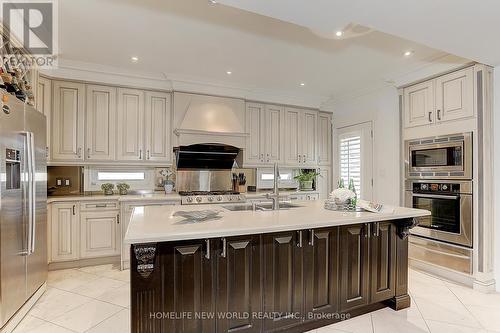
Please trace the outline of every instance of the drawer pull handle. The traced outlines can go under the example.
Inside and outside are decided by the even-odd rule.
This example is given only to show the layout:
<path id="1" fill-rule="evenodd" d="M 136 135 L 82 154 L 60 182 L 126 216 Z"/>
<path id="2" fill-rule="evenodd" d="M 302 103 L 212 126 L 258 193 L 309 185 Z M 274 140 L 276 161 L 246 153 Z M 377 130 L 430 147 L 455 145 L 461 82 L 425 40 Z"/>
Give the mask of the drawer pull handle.
<path id="1" fill-rule="evenodd" d="M 98 208 L 104 208 L 108 206 L 105 204 L 96 204 L 95 207 Z"/>
<path id="2" fill-rule="evenodd" d="M 208 239 L 205 240 L 206 244 L 206 251 L 205 258 L 208 260 L 210 260 L 210 240 Z"/>
<path id="3" fill-rule="evenodd" d="M 222 251 L 221 256 L 222 258 L 226 258 L 227 254 L 227 243 L 226 238 L 222 238 Z"/>

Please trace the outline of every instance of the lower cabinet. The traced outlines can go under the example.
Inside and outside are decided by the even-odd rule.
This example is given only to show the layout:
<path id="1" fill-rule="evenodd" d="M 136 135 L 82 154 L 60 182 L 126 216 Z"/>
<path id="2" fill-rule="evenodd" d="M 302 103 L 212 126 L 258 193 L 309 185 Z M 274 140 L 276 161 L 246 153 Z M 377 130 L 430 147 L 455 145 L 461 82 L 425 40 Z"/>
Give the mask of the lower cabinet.
<path id="1" fill-rule="evenodd" d="M 50 251 L 51 255 L 49 257 L 51 262 L 74 260 L 78 259 L 79 255 L 79 238 L 79 202 L 66 202 L 64 203 L 57 203 L 51 204 L 49 209 L 50 213 Z"/>
<path id="2" fill-rule="evenodd" d="M 390 222 L 380 222 L 346 226 L 340 228 L 340 246 L 342 250 L 340 254 L 340 311 L 348 311 L 369 304 L 389 299 L 395 296 L 396 262 L 396 255 L 397 233 L 395 225 Z"/>
<path id="3" fill-rule="evenodd" d="M 80 215 L 80 254 L 81 258 L 91 258 L 107 256 L 113 256 L 120 255 L 121 234 L 119 227 L 119 215 L 118 211 L 111 211 L 109 212 L 82 212 Z"/>
<path id="4" fill-rule="evenodd" d="M 135 245 L 131 247 L 131 294 L 132 332 L 215 332 L 219 333 L 240 332 L 303 332 L 338 321 L 341 313 L 366 313 L 380 307 L 381 302 L 388 304 L 401 297 L 405 302 L 395 305 L 399 309 L 410 305 L 407 293 L 407 256 L 404 248 L 407 241 L 398 238 L 397 221 L 323 228 L 200 240 L 193 240 Z M 151 319 L 150 311 L 166 313 L 171 317 L 160 320 Z M 396 285 L 400 286 L 396 297 Z"/>

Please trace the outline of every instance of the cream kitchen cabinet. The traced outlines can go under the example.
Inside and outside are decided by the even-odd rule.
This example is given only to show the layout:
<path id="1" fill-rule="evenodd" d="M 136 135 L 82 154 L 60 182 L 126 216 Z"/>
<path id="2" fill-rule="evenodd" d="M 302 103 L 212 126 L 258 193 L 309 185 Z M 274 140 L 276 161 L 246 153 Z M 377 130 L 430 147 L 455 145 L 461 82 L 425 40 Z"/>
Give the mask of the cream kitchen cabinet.
<path id="1" fill-rule="evenodd" d="M 472 117 L 474 116 L 474 109 L 473 100 L 474 96 L 473 77 L 474 70 L 472 66 L 443 76 L 408 87 L 403 90 L 403 100 L 404 122 L 406 128 L 428 125 Z"/>
<path id="2" fill-rule="evenodd" d="M 121 161 L 142 161 L 144 158 L 144 92 L 140 90 L 119 88 L 118 91 L 118 98 L 117 137 L 117 159 Z"/>
<path id="3" fill-rule="evenodd" d="M 87 85 L 86 90 L 87 101 L 86 102 L 86 121 L 85 125 L 86 131 L 85 160 L 90 161 L 111 161 L 115 159 L 116 125 L 116 88 L 107 86 Z"/>
<path id="4" fill-rule="evenodd" d="M 317 158 L 318 112 L 313 110 L 307 110 L 287 107 L 284 112 L 285 114 L 285 138 L 284 142 L 285 146 L 284 150 L 285 154 L 284 161 L 286 165 L 297 166 L 314 166 L 318 163 Z"/>
<path id="5" fill-rule="evenodd" d="M 47 158 L 50 162 L 51 157 L 49 147 L 51 147 L 51 120 L 52 98 L 52 85 L 51 80 L 40 76 L 37 81 L 36 104 L 36 109 L 40 112 L 46 116 L 46 134 L 47 132 L 46 141 Z"/>
<path id="6" fill-rule="evenodd" d="M 320 112 L 318 115 L 318 165 L 323 166 L 330 166 L 332 162 L 331 155 L 332 157 L 332 117 L 331 113 Z"/>
<path id="7" fill-rule="evenodd" d="M 170 164 L 172 163 L 172 123 L 171 100 L 171 95 L 167 93 L 155 92 L 146 92 L 145 119 L 146 152 L 145 157 L 146 161 L 162 162 Z"/>
<path id="8" fill-rule="evenodd" d="M 319 193 L 319 199 L 324 200 L 328 198 L 328 196 L 332 190 L 332 175 L 331 168 L 327 167 L 322 167 L 317 169 L 320 174 L 316 179 L 317 184 L 316 185 L 316 189 Z"/>
<path id="9" fill-rule="evenodd" d="M 455 72 L 439 77 L 435 80 L 436 94 L 436 121 L 441 122 L 465 118 L 474 116 L 474 109 L 473 100 L 474 92 L 473 77 L 474 73 L 473 68 L 466 68 L 466 69 Z"/>
<path id="10" fill-rule="evenodd" d="M 284 153 L 284 109 L 282 106 L 261 104 L 257 103 L 247 103 L 246 112 L 246 129 L 249 134 L 246 140 L 246 147 L 244 157 L 245 161 L 245 165 L 262 165 L 282 162 Z"/>
<path id="11" fill-rule="evenodd" d="M 80 258 L 92 258 L 110 256 L 120 255 L 121 237 L 121 229 L 119 225 L 120 221 L 119 216 L 119 211 L 82 211 L 80 215 Z"/>
<path id="12" fill-rule="evenodd" d="M 61 161 L 72 162 L 84 160 L 84 137 L 85 93 L 85 84 L 65 81 L 53 81 L 53 100 L 52 119 L 51 156 L 53 161 Z"/>
<path id="13" fill-rule="evenodd" d="M 77 260 L 79 257 L 79 230 L 80 226 L 79 213 L 79 202 L 65 202 L 63 203 L 54 203 L 50 205 L 49 211 L 50 235 L 49 233 L 50 245 L 50 261 L 55 262 Z"/>

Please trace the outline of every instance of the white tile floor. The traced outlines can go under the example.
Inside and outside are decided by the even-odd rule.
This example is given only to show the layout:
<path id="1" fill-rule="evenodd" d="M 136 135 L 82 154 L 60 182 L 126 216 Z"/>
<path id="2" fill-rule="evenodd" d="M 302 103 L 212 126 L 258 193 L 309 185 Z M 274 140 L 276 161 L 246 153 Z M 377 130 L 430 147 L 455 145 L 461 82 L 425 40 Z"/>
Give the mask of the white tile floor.
<path id="1" fill-rule="evenodd" d="M 48 290 L 16 329 L 14 333 L 35 332 L 66 333 L 70 332 L 109 333 L 126 333 L 130 331 L 129 322 L 129 273 L 111 265 L 99 266 L 49 272 Z M 469 288 L 446 282 L 420 272 L 410 270 L 410 293 L 412 297 L 412 307 L 396 312 L 387 308 L 310 332 L 317 333 L 351 332 L 356 333 L 405 333 L 420 332 L 443 333 L 451 332 L 458 333 L 477 333 L 500 332 L 500 293 L 483 294 Z"/>

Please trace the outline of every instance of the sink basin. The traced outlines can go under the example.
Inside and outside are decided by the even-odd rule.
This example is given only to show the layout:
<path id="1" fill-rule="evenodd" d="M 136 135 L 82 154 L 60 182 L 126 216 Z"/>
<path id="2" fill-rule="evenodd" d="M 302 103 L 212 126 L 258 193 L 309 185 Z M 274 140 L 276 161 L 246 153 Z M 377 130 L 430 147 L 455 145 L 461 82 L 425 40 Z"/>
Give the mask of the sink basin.
<path id="1" fill-rule="evenodd" d="M 255 206 L 250 203 L 243 204 L 229 205 L 221 206 L 224 208 L 230 211 L 254 211 L 252 210 L 261 211 L 265 211 L 272 210 L 272 203 L 270 202 L 263 202 L 255 205 Z M 293 208 L 302 207 L 298 205 L 297 205 L 287 202 L 280 202 L 279 205 L 280 209 L 284 210 Z"/>

